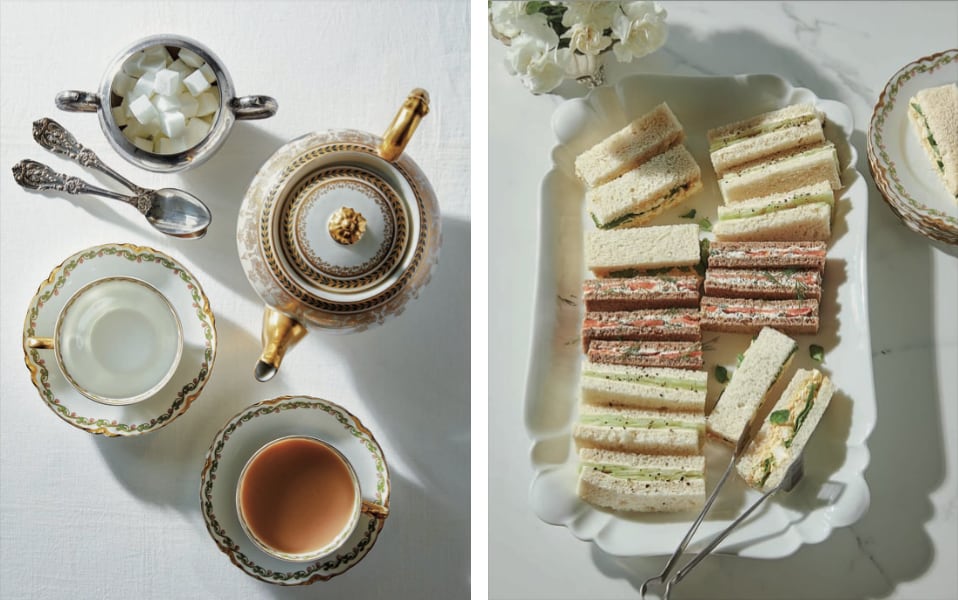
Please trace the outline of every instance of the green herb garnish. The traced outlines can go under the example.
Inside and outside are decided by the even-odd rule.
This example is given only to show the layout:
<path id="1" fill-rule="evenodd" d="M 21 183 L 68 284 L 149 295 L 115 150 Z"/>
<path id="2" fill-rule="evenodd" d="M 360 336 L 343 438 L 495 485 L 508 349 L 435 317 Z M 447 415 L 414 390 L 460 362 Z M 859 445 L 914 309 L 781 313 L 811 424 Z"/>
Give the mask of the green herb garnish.
<path id="1" fill-rule="evenodd" d="M 817 362 L 821 363 L 824 358 L 824 349 L 821 345 L 813 344 L 809 348 L 809 354 L 811 358 Z"/>
<path id="2" fill-rule="evenodd" d="M 692 219 L 696 216 L 696 209 L 693 208 L 688 212 L 682 215 L 681 214 L 681 218 Z"/>
<path id="3" fill-rule="evenodd" d="M 744 354 L 740 353 L 738 353 L 736 358 L 737 360 L 737 366 L 740 366 L 744 359 Z"/>
<path id="4" fill-rule="evenodd" d="M 709 219 L 706 217 L 699 221 L 699 225 L 702 230 L 707 231 L 712 231 L 712 224 Z"/>
<path id="5" fill-rule="evenodd" d="M 787 424 L 790 417 L 790 413 L 788 409 L 783 409 L 772 412 L 769 417 L 770 422 L 776 425 L 783 425 Z"/>
<path id="6" fill-rule="evenodd" d="M 729 379 L 727 370 L 724 366 L 717 365 L 715 368 L 715 375 L 716 379 L 719 383 L 723 384 L 727 383 Z"/>

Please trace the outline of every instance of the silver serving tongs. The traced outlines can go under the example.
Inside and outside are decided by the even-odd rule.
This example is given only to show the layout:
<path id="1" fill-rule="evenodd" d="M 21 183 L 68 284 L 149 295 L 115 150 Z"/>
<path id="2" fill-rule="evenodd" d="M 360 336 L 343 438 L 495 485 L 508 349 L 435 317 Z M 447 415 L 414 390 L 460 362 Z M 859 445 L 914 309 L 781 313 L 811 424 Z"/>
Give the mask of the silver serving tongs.
<path id="1" fill-rule="evenodd" d="M 640 588 L 641 597 L 645 598 L 650 583 L 657 581 L 665 583 L 669 575 L 688 545 L 707 514 L 733 469 L 736 462 L 750 442 L 752 437 L 752 429 L 754 418 L 750 421 L 741 434 L 725 472 L 707 499 L 701 511 L 660 574 L 645 581 Z"/>
<path id="2" fill-rule="evenodd" d="M 670 579 L 666 583 L 663 600 L 669 600 L 671 589 L 688 575 L 695 566 L 705 558 L 740 524 L 747 518 L 769 497 L 779 491 L 789 492 L 799 483 L 804 474 L 803 463 L 803 456 L 799 456 L 789 467 L 780 483 L 775 487 L 767 491 L 728 526 L 715 537 L 696 557 L 691 560 Z M 645 586 L 643 585 L 643 595 Z"/>

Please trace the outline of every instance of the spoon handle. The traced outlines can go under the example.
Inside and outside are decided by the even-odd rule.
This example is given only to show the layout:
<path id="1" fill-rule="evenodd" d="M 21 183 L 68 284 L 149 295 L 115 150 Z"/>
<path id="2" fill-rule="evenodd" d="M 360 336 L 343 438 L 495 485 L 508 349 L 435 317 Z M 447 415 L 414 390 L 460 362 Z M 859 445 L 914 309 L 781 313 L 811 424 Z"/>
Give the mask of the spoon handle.
<path id="1" fill-rule="evenodd" d="M 152 205 L 152 197 L 148 194 L 133 196 L 128 196 L 91 185 L 79 178 L 56 172 L 48 166 L 32 160 L 22 160 L 13 167 L 13 175 L 18 184 L 27 189 L 42 191 L 50 190 L 63 192 L 73 195 L 90 194 L 97 195 L 125 202 L 134 206 L 145 215 Z"/>
<path id="2" fill-rule="evenodd" d="M 130 181 L 103 163 L 93 151 L 79 143 L 73 135 L 57 122 L 49 118 L 43 118 L 33 122 L 33 136 L 36 142 L 49 151 L 65 156 L 83 166 L 98 170 L 113 178 L 136 194 L 142 194 L 145 190 Z"/>

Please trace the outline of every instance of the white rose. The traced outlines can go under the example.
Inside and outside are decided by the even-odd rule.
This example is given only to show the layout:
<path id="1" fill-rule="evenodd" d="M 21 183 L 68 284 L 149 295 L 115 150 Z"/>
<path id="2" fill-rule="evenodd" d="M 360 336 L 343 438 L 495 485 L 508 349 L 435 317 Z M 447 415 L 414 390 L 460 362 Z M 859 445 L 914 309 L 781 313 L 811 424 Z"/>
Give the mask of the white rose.
<path id="1" fill-rule="evenodd" d="M 613 45 L 613 51 L 619 61 L 624 62 L 630 62 L 634 58 L 640 58 L 656 50 L 665 43 L 667 34 L 667 27 L 665 23 L 667 12 L 655 2 L 643 1 L 622 3 L 622 12 L 614 17 L 612 27 L 613 37 L 620 40 Z"/>
<path id="2" fill-rule="evenodd" d="M 523 84 L 534 93 L 543 93 L 551 91 L 561 83 L 565 77 L 565 65 L 571 52 L 567 49 L 560 51 L 555 50 L 554 46 L 533 35 L 524 32 L 512 39 L 506 54 L 506 66 L 511 74 L 518 75 Z"/>
<path id="3" fill-rule="evenodd" d="M 521 32 L 521 28 L 519 24 L 520 19 L 526 15 L 526 2 L 510 1 L 512 2 L 492 2 L 490 8 L 491 22 L 496 31 L 508 38 L 512 38 L 516 36 Z"/>
<path id="4" fill-rule="evenodd" d="M 569 38 L 570 48 L 589 55 L 597 55 L 612 44 L 612 40 L 610 37 L 603 35 L 603 29 L 588 24 L 576 23 L 569 30 L 564 33 L 562 37 Z"/>
<path id="5" fill-rule="evenodd" d="M 576 24 L 589 25 L 602 31 L 611 27 L 614 15 L 619 12 L 619 3 L 602 1 L 592 2 L 567 2 L 567 9 L 562 18 L 562 24 L 566 27 L 572 27 Z"/>

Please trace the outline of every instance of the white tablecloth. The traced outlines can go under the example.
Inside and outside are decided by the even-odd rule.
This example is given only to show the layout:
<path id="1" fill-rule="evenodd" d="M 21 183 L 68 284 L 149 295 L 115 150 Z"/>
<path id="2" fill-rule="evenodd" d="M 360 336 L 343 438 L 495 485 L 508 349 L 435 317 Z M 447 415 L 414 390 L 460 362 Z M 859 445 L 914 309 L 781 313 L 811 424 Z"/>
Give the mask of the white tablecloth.
<path id="1" fill-rule="evenodd" d="M 0 17 L 2 92 L 0 142 L 0 376 L 3 380 L 0 407 L 0 598 L 69 598 L 464 597 L 469 588 L 469 253 L 469 9 L 464 2 L 155 2 L 3 2 Z M 443 237 L 440 264 L 431 282 L 400 317 L 375 330 L 351 336 L 333 336 L 314 331 L 289 354 L 277 378 L 263 385 L 253 380 L 252 369 L 260 350 L 261 304 L 242 272 L 235 244 L 236 215 L 248 183 L 262 162 L 288 140 L 316 129 L 353 128 L 382 134 L 408 92 L 418 86 L 431 92 L 431 109 L 407 149 L 431 180 L 441 204 Z M 78 250 L 111 241 L 149 245 L 182 261 L 203 284 L 216 316 L 219 348 L 210 383 L 188 412 L 164 429 L 135 439 L 107 439 L 70 428 L 45 406 L 30 381 L 21 350 L 23 319 L 31 296 L 53 267 Z M 208 536 L 199 508 L 199 475 L 212 437 L 228 418 L 253 402 L 286 394 L 310 394 L 345 405 L 372 430 L 385 451 L 392 477 L 391 515 L 374 549 L 355 569 L 328 582 L 286 590 L 250 578 L 234 567 Z M 265 121 L 237 122 L 227 143 L 209 163 L 181 175 L 155 175 L 126 164 L 108 145 L 95 115 L 60 113 L 52 101 L 60 89 L 97 90 L 106 66 L 122 48 L 140 38 L 169 31 L 200 40 L 224 61 L 239 95 L 268 94 L 279 100 L 279 114 Z M 108 181 L 41 149 L 31 138 L 31 121 L 46 116 L 55 118 L 117 170 L 142 186 L 181 186 L 207 201 L 215 217 L 208 235 L 200 241 L 171 240 L 153 232 L 132 208 L 91 197 L 49 197 L 20 190 L 9 173 L 14 162 L 29 157 L 94 182 Z"/>
<path id="2" fill-rule="evenodd" d="M 905 228 L 885 205 L 866 170 L 865 134 L 874 104 L 888 79 L 909 61 L 958 45 L 958 4 L 951 2 L 918 3 L 834 2 L 769 3 L 661 2 L 669 13 L 670 33 L 665 48 L 631 65 L 611 65 L 608 83 L 635 73 L 724 76 L 745 73 L 775 73 L 823 98 L 840 100 L 851 108 L 856 125 L 853 137 L 869 187 L 868 254 L 869 304 L 878 422 L 868 441 L 871 459 L 865 474 L 871 493 L 871 508 L 855 526 L 837 530 L 823 543 L 804 547 L 786 560 L 762 561 L 723 556 L 707 559 L 676 591 L 676 598 L 954 598 L 958 587 L 958 517 L 956 513 L 958 449 L 958 261 Z M 490 217 L 489 428 L 496 442 L 490 444 L 489 548 L 490 596 L 494 598 L 635 598 L 641 582 L 662 570 L 664 558 L 618 559 L 574 538 L 568 530 L 540 522 L 529 508 L 528 491 L 532 475 L 522 411 L 531 327 L 539 182 L 550 167 L 551 114 L 565 98 L 585 93 L 576 83 L 565 84 L 556 94 L 534 96 L 505 71 L 503 46 L 489 37 L 489 187 Z"/>

